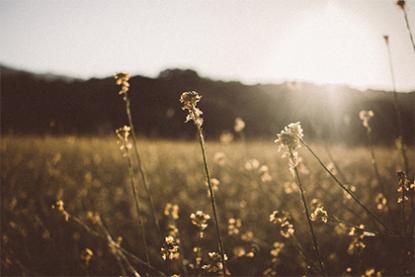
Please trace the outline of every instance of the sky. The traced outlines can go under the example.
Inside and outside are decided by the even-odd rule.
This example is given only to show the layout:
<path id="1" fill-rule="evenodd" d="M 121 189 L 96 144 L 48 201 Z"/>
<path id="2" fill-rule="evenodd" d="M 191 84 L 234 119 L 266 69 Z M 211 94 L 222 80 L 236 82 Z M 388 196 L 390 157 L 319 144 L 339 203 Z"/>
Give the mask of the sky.
<path id="1" fill-rule="evenodd" d="M 383 34 L 389 34 L 398 91 L 415 90 L 415 53 L 412 49 L 402 12 L 391 0 L 250 0 L 190 0 L 146 1 L 70 0 L 0 0 L 0 63 L 22 69 L 44 73 L 53 73 L 82 78 L 109 76 L 122 71 L 154 77 L 162 70 L 169 68 L 192 68 L 205 77 L 226 80 L 238 80 L 248 84 L 261 82 L 308 81 L 317 83 L 344 84 L 359 88 L 392 89 Z M 415 30 L 415 0 L 408 0 L 407 7 L 411 27 Z"/>

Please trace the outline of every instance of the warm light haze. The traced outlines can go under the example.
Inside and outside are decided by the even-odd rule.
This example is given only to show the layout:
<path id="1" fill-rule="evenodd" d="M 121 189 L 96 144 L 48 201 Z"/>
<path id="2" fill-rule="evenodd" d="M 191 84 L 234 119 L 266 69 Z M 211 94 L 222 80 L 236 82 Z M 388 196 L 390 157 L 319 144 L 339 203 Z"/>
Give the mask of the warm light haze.
<path id="1" fill-rule="evenodd" d="M 415 58 L 403 20 L 402 11 L 390 0 L 358 0 L 330 1 L 326 0 L 264 1 L 34 1 L 18 1 L 2 0 L 0 4 L 1 40 L 0 63 L 33 71 L 54 73 L 84 78 L 111 75 L 118 70 L 126 70 L 136 74 L 155 76 L 163 69 L 175 67 L 195 69 L 204 76 L 227 80 L 239 80 L 247 83 L 268 82 L 280 82 L 286 80 L 303 80 L 318 83 L 343 83 L 354 87 L 367 88 L 391 89 L 385 46 L 381 35 L 390 35 L 393 60 L 395 67 L 398 91 L 415 90 Z M 415 19 L 415 1 L 407 1 L 408 16 Z"/>

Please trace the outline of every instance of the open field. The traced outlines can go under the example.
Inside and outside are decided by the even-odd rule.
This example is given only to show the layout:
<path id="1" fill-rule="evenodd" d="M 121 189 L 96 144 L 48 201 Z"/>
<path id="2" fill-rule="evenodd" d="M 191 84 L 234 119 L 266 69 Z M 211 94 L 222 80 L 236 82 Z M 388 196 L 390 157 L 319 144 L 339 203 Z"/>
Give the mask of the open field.
<path id="1" fill-rule="evenodd" d="M 108 243 L 108 238 L 95 236 L 99 229 L 90 211 L 99 214 L 105 228 L 115 241 L 118 236 L 122 237 L 121 247 L 144 262 L 145 258 L 133 196 L 129 182 L 127 161 L 121 154 L 115 138 L 37 137 L 17 137 L 7 136 L 1 138 L 1 243 L 2 275 L 119 275 L 130 266 L 116 256 Z M 234 275 L 311 275 L 320 274 L 297 186 L 288 168 L 287 159 L 283 159 L 272 141 L 223 143 L 207 141 L 208 162 L 212 177 L 220 181 L 215 193 L 225 251 L 228 257 L 227 268 Z M 317 217 L 313 224 L 327 272 L 331 275 L 361 275 L 374 276 L 378 271 L 387 276 L 413 272 L 413 253 L 407 253 L 413 248 L 407 234 L 411 233 L 409 201 L 404 201 L 406 222 L 403 227 L 401 204 L 396 203 L 399 196 L 397 171 L 402 169 L 398 150 L 376 146 L 375 151 L 388 204 L 383 203 L 376 197 L 381 190 L 372 170 L 368 147 L 328 146 L 341 172 L 335 172 L 336 176 L 348 185 L 368 208 L 376 213 L 388 227 L 388 232 L 375 222 L 338 187 L 318 163 L 303 147 L 298 151 L 303 161 L 298 167 L 305 191 L 307 202 L 311 205 L 313 198 L 319 199 L 329 217 Z M 143 213 L 151 263 L 159 272 L 152 270 L 129 254 L 126 258 L 141 275 L 147 272 L 153 275 L 180 273 L 184 275 L 215 274 L 215 264 L 208 257 L 208 252 L 217 251 L 214 224 L 211 217 L 202 239 L 189 216 L 199 210 L 212 215 L 199 144 L 195 142 L 154 140 L 139 140 L 138 145 L 151 188 L 155 207 L 163 235 L 158 234 L 142 184 L 138 178 L 141 209 Z M 167 236 L 169 224 L 178 228 L 175 233 L 180 239 L 180 258 L 163 262 L 160 255 L 161 237 Z M 275 210 L 289 213 L 290 230 L 285 230 L 270 222 L 270 216 Z M 333 168 L 324 146 L 313 143 L 313 148 L 326 165 Z M 163 213 L 167 203 L 178 204 L 180 217 L 175 217 L 174 212 Z M 410 168 L 414 168 L 413 147 L 409 152 Z M 200 247 L 201 260 L 195 259 L 194 247 Z M 56 209 L 56 200 L 63 200 L 64 209 Z M 92 229 L 86 230 L 75 220 L 80 220 Z M 365 232 L 351 229 L 364 224 Z M 84 251 L 87 247 L 93 254 Z"/>

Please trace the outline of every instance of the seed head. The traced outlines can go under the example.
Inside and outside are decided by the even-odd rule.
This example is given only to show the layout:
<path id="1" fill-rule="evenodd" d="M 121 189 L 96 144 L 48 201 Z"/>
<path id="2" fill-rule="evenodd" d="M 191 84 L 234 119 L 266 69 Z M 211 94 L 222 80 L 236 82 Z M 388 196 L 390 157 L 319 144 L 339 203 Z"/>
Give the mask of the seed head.
<path id="1" fill-rule="evenodd" d="M 386 44 L 388 45 L 389 43 L 389 36 L 388 35 L 385 35 L 383 36 L 385 43 Z"/>
<path id="2" fill-rule="evenodd" d="M 196 213 L 192 213 L 190 216 L 190 218 L 192 222 L 192 224 L 198 227 L 200 233 L 200 237 L 203 238 L 203 231 L 207 228 L 208 224 L 209 219 L 210 221 L 210 217 L 209 215 L 204 213 L 201 211 L 197 211 Z"/>
<path id="3" fill-rule="evenodd" d="M 174 236 L 169 236 L 165 237 L 165 243 L 164 247 L 161 248 L 161 253 L 163 260 L 175 260 L 179 259 L 180 256 L 179 241 L 178 239 L 173 237 Z"/>
<path id="4" fill-rule="evenodd" d="M 132 147 L 132 145 L 129 141 L 129 137 L 131 129 L 129 126 L 124 125 L 123 127 L 116 129 L 115 133 L 116 133 L 117 138 L 117 142 L 120 146 L 120 149 L 124 157 L 127 157 L 129 149 L 133 148 Z"/>
<path id="5" fill-rule="evenodd" d="M 164 211 L 164 215 L 169 217 L 173 219 L 173 220 L 177 220 L 179 217 L 179 206 L 177 204 L 167 203 L 165 206 Z"/>
<path id="6" fill-rule="evenodd" d="M 130 77 L 128 73 L 124 72 L 120 72 L 120 73 L 115 74 L 114 79 L 115 77 L 116 83 L 117 85 L 121 86 L 121 90 L 119 91 L 119 95 L 124 95 L 124 100 L 126 99 L 126 95 L 129 89 L 130 85 L 128 81 L 129 81 Z"/>
<path id="7" fill-rule="evenodd" d="M 310 219 L 313 221 L 315 221 L 318 219 L 320 219 L 323 223 L 327 223 L 328 221 L 328 214 L 320 200 L 316 199 L 313 199 L 311 202 L 311 207 L 312 211 L 310 215 Z"/>
<path id="8" fill-rule="evenodd" d="M 187 117 L 185 122 L 193 121 L 194 122 L 196 126 L 201 127 L 203 123 L 203 120 L 201 116 L 203 113 L 197 106 L 198 102 L 200 101 L 201 97 L 196 91 L 190 91 L 188 92 L 184 92 L 181 94 L 180 101 L 182 104 L 182 110 L 187 111 L 188 113 Z"/>
<path id="9" fill-rule="evenodd" d="M 81 259 L 85 264 L 86 265 L 88 266 L 90 264 L 90 260 L 91 260 L 94 254 L 92 250 L 88 248 L 85 248 L 82 253 L 81 255 Z"/>
<path id="10" fill-rule="evenodd" d="M 238 132 L 242 132 L 246 125 L 242 118 L 238 117 L 235 120 L 234 128 L 235 132 L 240 133 Z"/>
<path id="11" fill-rule="evenodd" d="M 359 117 L 362 121 L 362 123 L 364 127 L 369 129 L 370 127 L 369 122 L 372 117 L 374 117 L 374 112 L 371 110 L 365 111 L 367 110 L 363 110 L 359 112 Z"/>
<path id="12" fill-rule="evenodd" d="M 406 8 L 405 7 L 406 1 L 404 0 L 397 0 L 396 3 L 396 5 L 400 7 L 402 9 Z"/>
<path id="13" fill-rule="evenodd" d="M 277 139 L 273 141 L 276 143 L 278 147 L 278 151 L 282 151 L 286 154 L 290 152 L 295 152 L 295 150 L 299 148 L 301 145 L 300 143 L 303 138 L 303 130 L 300 122 L 295 122 L 297 123 L 291 123 L 287 126 L 278 134 L 277 135 Z"/>

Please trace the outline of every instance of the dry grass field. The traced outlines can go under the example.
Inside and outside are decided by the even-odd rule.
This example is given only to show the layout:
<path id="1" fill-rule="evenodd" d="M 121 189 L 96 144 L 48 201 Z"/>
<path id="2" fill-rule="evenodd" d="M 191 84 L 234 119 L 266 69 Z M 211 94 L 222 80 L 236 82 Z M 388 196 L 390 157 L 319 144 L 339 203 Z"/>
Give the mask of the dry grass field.
<path id="1" fill-rule="evenodd" d="M 160 232 L 154 223 L 151 208 L 139 178 L 137 180 L 141 213 L 138 217 L 129 180 L 127 160 L 121 153 L 114 137 L 28 137 L 6 136 L 1 138 L 1 239 L 2 275 L 130 275 L 134 273 L 144 275 L 216 275 L 220 273 L 220 258 L 217 254 L 216 235 L 199 143 L 187 141 L 147 140 L 139 139 L 137 143 L 150 186 Z M 312 148 L 333 173 L 372 211 L 385 223 L 387 230 L 377 223 L 338 186 L 304 147 L 298 149 L 302 161 L 297 167 L 305 192 L 325 269 L 329 275 L 356 276 L 400 275 L 413 273 L 413 250 L 411 238 L 410 199 L 403 201 L 406 206 L 404 223 L 402 215 L 402 203 L 397 203 L 400 196 L 397 170 L 402 170 L 399 152 L 395 148 L 375 147 L 375 152 L 387 202 L 380 198 L 381 188 L 372 169 L 369 148 L 329 145 L 331 160 L 322 144 L 313 143 Z M 215 192 L 220 230 L 227 258 L 226 269 L 233 275 L 320 275 L 319 269 L 297 185 L 289 169 L 287 159 L 283 158 L 272 141 L 235 142 L 227 143 L 207 141 L 207 159 Z M 145 229 L 150 265 L 146 261 L 140 226 L 139 217 Z M 203 227 L 197 216 L 191 219 L 191 214 L 199 210 L 211 216 Z M 175 242 L 165 243 L 163 238 L 171 234 Z M 406 194 L 413 197 L 413 189 Z M 413 158 L 413 148 L 408 155 Z M 161 253 L 161 246 L 167 250 Z"/>

